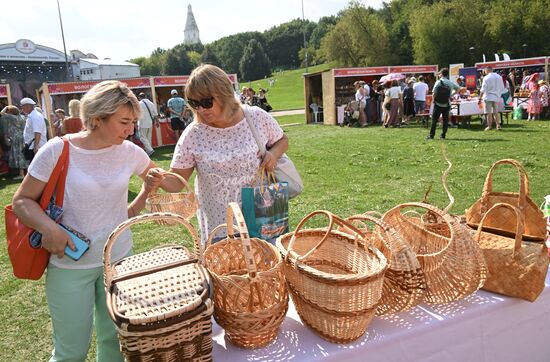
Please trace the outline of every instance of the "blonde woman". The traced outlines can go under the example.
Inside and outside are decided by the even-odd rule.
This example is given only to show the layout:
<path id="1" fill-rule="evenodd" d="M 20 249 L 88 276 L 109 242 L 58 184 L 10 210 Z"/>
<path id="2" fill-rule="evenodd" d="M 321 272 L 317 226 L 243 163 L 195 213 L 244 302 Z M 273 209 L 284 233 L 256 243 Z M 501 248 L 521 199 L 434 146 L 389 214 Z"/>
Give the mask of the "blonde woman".
<path id="1" fill-rule="evenodd" d="M 260 166 L 272 171 L 278 160 L 288 148 L 288 140 L 275 119 L 259 107 L 250 107 L 250 115 L 262 141 L 268 150 L 261 159 L 259 155 L 259 149 L 245 117 L 244 111 L 239 101 L 234 95 L 234 91 L 226 73 L 218 67 L 211 65 L 201 65 L 192 72 L 185 90 L 186 99 L 194 114 L 194 121 L 187 127 L 177 143 L 169 171 L 179 174 L 187 180 L 196 171 L 195 189 L 199 202 L 198 220 L 201 232 L 202 242 L 206 241 L 211 230 L 226 221 L 226 207 L 229 202 L 241 202 L 241 188 L 248 185 L 254 178 Z M 150 187 L 162 186 L 166 190 L 174 192 L 179 190 L 182 186 L 177 180 L 171 177 L 163 178 L 161 169 L 152 169 L 147 177 L 147 182 Z"/>
<path id="2" fill-rule="evenodd" d="M 69 102 L 68 108 L 69 106 L 69 117 L 64 119 L 62 122 L 62 134 L 67 134 L 76 133 L 80 132 L 85 129 L 84 125 L 80 116 L 80 101 L 75 99 L 74 99 Z"/>
<path id="3" fill-rule="evenodd" d="M 91 88 L 82 99 L 81 115 L 87 129 L 83 132 L 67 135 L 69 143 L 69 164 L 64 193 L 63 213 L 61 223 L 87 236 L 91 241 L 89 250 L 78 260 L 72 260 L 63 253 L 67 246 L 73 249 L 73 244 L 68 234 L 42 211 L 38 202 L 63 148 L 62 138 L 56 138 L 41 147 L 29 167 L 28 173 L 13 198 L 14 211 L 25 224 L 42 234 L 42 246 L 51 253 L 46 276 L 46 295 L 52 322 L 54 346 L 50 361 L 84 361 L 87 355 L 93 329 L 95 325 L 98 361 L 123 361 L 114 325 L 108 314 L 103 277 L 103 248 L 110 232 L 123 221 L 136 214 L 143 208 L 149 189 L 144 186 L 136 198 L 127 205 L 129 179 L 135 174 L 143 178 L 154 165 L 143 150 L 125 139 L 134 132 L 134 125 L 140 113 L 140 106 L 135 96 L 124 83 L 116 81 L 104 81 Z M 131 253 L 132 247 L 131 233 L 125 232 L 117 241 L 112 252 L 112 261 L 117 261 Z"/>

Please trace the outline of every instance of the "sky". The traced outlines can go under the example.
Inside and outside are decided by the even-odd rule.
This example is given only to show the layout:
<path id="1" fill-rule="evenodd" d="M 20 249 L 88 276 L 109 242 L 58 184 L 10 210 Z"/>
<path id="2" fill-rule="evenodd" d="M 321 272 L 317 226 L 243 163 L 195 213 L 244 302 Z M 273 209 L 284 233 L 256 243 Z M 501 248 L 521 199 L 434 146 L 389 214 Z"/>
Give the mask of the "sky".
<path id="1" fill-rule="evenodd" d="M 59 0 L 64 31 L 67 54 L 72 50 L 77 49 L 85 53 L 93 53 L 100 59 L 127 60 L 141 56 L 148 56 L 158 47 L 168 49 L 183 42 L 185 25 L 187 14 L 187 6 L 191 5 L 199 29 L 201 42 L 206 44 L 226 36 L 247 31 L 263 31 L 288 21 L 302 17 L 302 2 L 298 0 L 250 0 L 246 1 L 216 0 L 189 0 L 185 1 L 169 0 Z M 63 51 L 63 47 L 56 0 L 2 0 L 2 31 L 0 31 L 0 44 L 13 43 L 20 39 L 29 39 L 35 43 Z M 317 22 L 321 16 L 335 15 L 341 10 L 347 7 L 349 0 L 303 0 L 305 18 Z M 378 8 L 382 7 L 383 0 L 363 0 L 359 2 L 367 6 Z"/>

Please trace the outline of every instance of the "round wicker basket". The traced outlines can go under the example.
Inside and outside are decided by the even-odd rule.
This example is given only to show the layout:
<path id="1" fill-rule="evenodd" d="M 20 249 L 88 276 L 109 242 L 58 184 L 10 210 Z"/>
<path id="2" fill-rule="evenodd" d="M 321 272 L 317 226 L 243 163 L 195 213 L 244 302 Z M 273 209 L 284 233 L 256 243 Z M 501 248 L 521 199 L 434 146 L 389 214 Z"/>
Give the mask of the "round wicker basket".
<path id="1" fill-rule="evenodd" d="M 176 177 L 183 185 L 183 192 L 173 193 L 160 193 L 156 190 L 151 192 L 146 200 L 146 209 L 152 213 L 159 212 L 168 212 L 183 216 L 184 218 L 189 219 L 194 216 L 198 208 L 198 202 L 195 194 L 191 189 L 187 181 L 182 177 L 176 173 L 170 172 L 163 172 L 164 175 Z M 166 219 L 162 219 L 155 221 L 162 225 L 177 225 L 177 222 Z"/>

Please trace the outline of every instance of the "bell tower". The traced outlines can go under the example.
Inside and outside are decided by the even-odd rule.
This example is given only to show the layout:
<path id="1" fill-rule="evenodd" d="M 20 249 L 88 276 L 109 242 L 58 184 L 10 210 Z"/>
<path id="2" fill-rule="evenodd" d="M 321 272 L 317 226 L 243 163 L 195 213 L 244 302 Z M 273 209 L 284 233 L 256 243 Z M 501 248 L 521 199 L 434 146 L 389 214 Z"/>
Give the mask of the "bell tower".
<path id="1" fill-rule="evenodd" d="M 186 22 L 184 32 L 184 44 L 193 44 L 200 43 L 199 30 L 192 11 L 191 5 L 188 5 L 188 9 Z"/>

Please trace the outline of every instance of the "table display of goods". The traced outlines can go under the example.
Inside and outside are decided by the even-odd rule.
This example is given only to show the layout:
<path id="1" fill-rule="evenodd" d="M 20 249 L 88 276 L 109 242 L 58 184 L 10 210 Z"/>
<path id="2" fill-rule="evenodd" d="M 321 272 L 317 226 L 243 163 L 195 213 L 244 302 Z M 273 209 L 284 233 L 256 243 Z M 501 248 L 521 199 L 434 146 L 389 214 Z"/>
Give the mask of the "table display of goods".
<path id="1" fill-rule="evenodd" d="M 182 192 L 172 193 L 160 193 L 158 189 L 151 191 L 146 200 L 146 208 L 150 213 L 161 212 L 168 212 L 180 215 L 187 219 L 189 219 L 194 216 L 198 208 L 198 201 L 195 194 L 191 189 L 189 184 L 183 177 L 176 173 L 170 172 L 163 172 L 163 175 L 177 178 L 182 183 L 183 188 Z M 177 222 L 165 219 L 161 219 L 155 222 L 164 225 L 177 225 Z"/>
<path id="2" fill-rule="evenodd" d="M 518 207 L 522 214 L 524 221 L 524 230 L 522 233 L 523 240 L 542 241 L 546 239 L 546 221 L 542 212 L 529 195 L 529 185 L 527 172 L 524 168 L 518 161 L 511 159 L 504 159 L 494 163 L 488 173 L 485 181 L 481 198 L 476 201 L 471 207 L 466 210 L 466 217 L 468 225 L 473 228 L 477 228 L 482 217 L 491 207 L 498 203 L 506 203 Z M 505 208 L 499 208 L 498 211 L 492 213 L 486 220 L 482 230 L 492 233 L 514 238 L 516 233 L 515 214 L 512 210 Z M 515 192 L 499 192 L 493 191 L 493 173 L 498 166 L 507 164 L 511 165 L 516 169 L 519 175 L 519 193 Z"/>
<path id="3" fill-rule="evenodd" d="M 179 215 L 168 213 L 154 213 L 134 217 L 120 224 L 110 235 L 104 249 L 104 273 L 108 310 L 118 332 L 121 349 L 127 361 L 212 361 L 212 327 L 211 316 L 213 312 L 212 285 L 208 271 L 200 263 L 201 252 L 197 233 L 191 224 Z M 153 249 L 149 251 L 126 257 L 111 264 L 111 251 L 116 241 L 130 226 L 151 221 L 175 223 L 183 225 L 190 235 L 194 250 L 190 252 L 182 243 L 165 245 Z"/>
<path id="4" fill-rule="evenodd" d="M 382 220 L 395 228 L 402 238 L 409 244 L 419 260 L 426 279 L 426 288 L 425 301 L 434 304 L 445 304 L 462 298 L 473 293 L 483 285 L 486 278 L 487 270 L 482 251 L 474 240 L 472 236 L 460 222 L 457 218 L 429 204 L 412 202 L 398 205 L 388 211 L 383 215 Z M 436 215 L 442 222 L 437 224 L 428 224 L 423 221 L 421 216 L 415 216 L 407 211 L 401 212 L 405 210 L 423 210 Z"/>
<path id="5" fill-rule="evenodd" d="M 228 340 L 239 347 L 248 348 L 257 348 L 267 345 L 275 339 L 288 309 L 288 294 L 283 273 L 283 267 L 281 255 L 275 246 L 258 238 L 250 238 L 248 232 L 244 218 L 237 203 L 231 202 L 227 209 L 227 223 L 216 227 L 210 234 L 204 256 L 205 265 L 211 273 L 214 287 L 214 318 L 219 325 L 224 328 Z M 220 241 L 212 243 L 213 238 L 222 228 L 227 228 L 227 237 Z M 240 232 L 237 237 L 234 232 L 235 228 Z M 237 226 L 232 225 L 236 222 Z"/>
<path id="6" fill-rule="evenodd" d="M 355 340 L 363 335 L 376 312 L 377 306 L 382 296 L 384 277 L 387 267 L 386 257 L 375 247 L 364 242 L 358 229 L 335 215 L 327 211 L 315 211 L 303 218 L 294 231 L 280 236 L 276 243 L 284 258 L 283 268 L 291 296 L 301 320 L 317 334 L 328 341 L 336 343 L 347 343 Z M 328 217 L 329 225 L 324 228 L 302 229 L 306 222 L 318 214 Z M 352 234 L 336 230 L 335 225 L 351 230 Z"/>
<path id="7" fill-rule="evenodd" d="M 524 231 L 524 217 L 522 211 L 518 208 L 509 204 L 497 203 L 486 212 L 480 222 L 475 237 L 483 251 L 489 270 L 488 277 L 483 289 L 505 295 L 524 299 L 532 302 L 536 300 L 545 287 L 545 281 L 549 265 L 548 251 L 544 242 L 522 242 L 522 235 Z M 490 219 L 493 213 L 497 213 L 501 209 L 506 209 L 512 212 L 514 216 L 516 235 L 512 238 L 483 231 L 484 223 Z"/>

